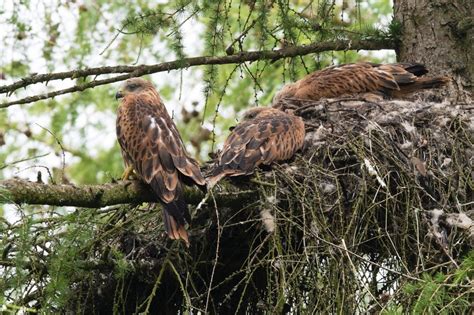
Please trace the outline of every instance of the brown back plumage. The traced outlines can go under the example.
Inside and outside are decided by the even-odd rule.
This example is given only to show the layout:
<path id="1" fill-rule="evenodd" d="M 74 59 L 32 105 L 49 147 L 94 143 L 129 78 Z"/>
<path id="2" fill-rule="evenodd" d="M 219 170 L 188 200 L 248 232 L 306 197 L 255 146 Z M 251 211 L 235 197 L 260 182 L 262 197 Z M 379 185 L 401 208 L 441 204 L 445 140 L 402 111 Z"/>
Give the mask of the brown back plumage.
<path id="1" fill-rule="evenodd" d="M 302 148 L 304 142 L 305 132 L 304 124 L 301 118 L 273 108 L 255 108 L 249 110 L 244 114 L 243 119 L 233 130 L 225 142 L 223 148 L 219 154 L 208 180 L 211 187 L 215 185 L 220 179 L 226 176 L 250 175 L 256 167 L 262 164 L 268 165 L 275 161 L 280 161 L 289 159 L 294 155 L 296 151 Z"/>
<path id="2" fill-rule="evenodd" d="M 131 165 L 137 174 L 143 181 L 150 185 L 165 208 L 163 212 L 165 228 L 170 238 L 175 239 L 184 239 L 189 244 L 188 236 L 184 226 L 190 222 L 190 217 L 183 194 L 183 180 L 201 186 L 206 184 L 197 162 L 188 156 L 178 130 L 167 112 L 157 91 L 151 83 L 139 78 L 133 78 L 126 81 L 117 95 L 122 98 L 118 111 L 116 127 L 117 138 L 121 148 L 123 157 L 126 165 Z"/>
<path id="3" fill-rule="evenodd" d="M 449 82 L 449 77 L 442 77 L 426 78 L 421 76 L 429 72 L 423 65 L 415 63 L 378 64 L 363 62 L 350 64 L 329 67 L 309 74 L 297 82 L 285 85 L 275 96 L 273 102 L 273 106 L 275 106 L 284 99 L 290 98 L 310 100 L 318 100 L 322 98 L 332 98 L 350 94 L 368 93 L 372 93 L 390 97 L 402 97 L 406 95 L 422 89 L 428 89 L 443 86 Z"/>

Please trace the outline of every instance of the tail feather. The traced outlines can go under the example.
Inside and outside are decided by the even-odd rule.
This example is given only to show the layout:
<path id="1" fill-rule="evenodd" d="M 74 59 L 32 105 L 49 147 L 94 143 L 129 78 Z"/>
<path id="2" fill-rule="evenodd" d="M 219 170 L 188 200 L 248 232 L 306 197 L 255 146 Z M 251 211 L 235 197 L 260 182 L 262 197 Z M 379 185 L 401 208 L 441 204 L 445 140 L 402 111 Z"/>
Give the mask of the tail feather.
<path id="1" fill-rule="evenodd" d="M 422 89 L 428 89 L 441 87 L 449 83 L 450 81 L 449 77 L 443 76 L 443 77 L 423 78 L 419 79 L 416 84 Z"/>
<path id="2" fill-rule="evenodd" d="M 445 76 L 441 77 L 423 78 L 418 78 L 413 84 L 405 85 L 400 85 L 400 89 L 399 93 L 402 94 L 407 94 L 415 92 L 420 90 L 427 89 L 438 88 L 443 86 L 449 83 L 450 82 L 450 78 Z"/>
<path id="3" fill-rule="evenodd" d="M 164 225 L 166 232 L 171 239 L 183 239 L 188 247 L 190 243 L 189 240 L 188 234 L 185 228 L 186 223 L 190 222 L 190 217 L 187 205 L 183 199 L 180 198 L 169 203 L 162 202 L 163 206 L 163 217 Z"/>
<path id="4" fill-rule="evenodd" d="M 429 89 L 442 87 L 450 82 L 450 78 L 445 76 L 433 77 L 421 77 L 429 72 L 424 65 L 417 63 L 398 63 L 393 65 L 401 67 L 406 71 L 416 76 L 416 78 L 402 75 L 395 76 L 397 83 L 400 87 L 400 91 L 393 91 L 394 96 L 401 96 L 425 89 Z"/>

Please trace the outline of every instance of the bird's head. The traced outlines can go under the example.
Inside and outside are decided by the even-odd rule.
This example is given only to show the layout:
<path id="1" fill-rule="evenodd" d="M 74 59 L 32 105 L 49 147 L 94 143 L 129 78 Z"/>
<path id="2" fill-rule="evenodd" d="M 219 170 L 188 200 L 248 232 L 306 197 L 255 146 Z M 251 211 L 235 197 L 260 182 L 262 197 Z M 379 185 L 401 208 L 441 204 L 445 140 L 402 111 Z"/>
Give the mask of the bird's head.
<path id="1" fill-rule="evenodd" d="M 255 107 L 257 108 L 252 108 L 244 112 L 242 116 L 242 121 L 246 121 L 251 120 L 257 118 L 261 118 L 266 116 L 277 115 L 282 113 L 279 109 L 268 107 Z"/>
<path id="2" fill-rule="evenodd" d="M 272 102 L 272 107 L 277 108 L 281 107 L 283 103 L 286 99 L 294 97 L 296 90 L 296 84 L 292 83 L 291 83 L 282 87 L 274 96 Z"/>
<path id="3" fill-rule="evenodd" d="M 121 86 L 115 95 L 116 99 L 119 99 L 127 96 L 128 95 L 138 95 L 142 93 L 148 93 L 151 91 L 156 91 L 152 83 L 141 78 L 130 78 L 125 81 Z"/>

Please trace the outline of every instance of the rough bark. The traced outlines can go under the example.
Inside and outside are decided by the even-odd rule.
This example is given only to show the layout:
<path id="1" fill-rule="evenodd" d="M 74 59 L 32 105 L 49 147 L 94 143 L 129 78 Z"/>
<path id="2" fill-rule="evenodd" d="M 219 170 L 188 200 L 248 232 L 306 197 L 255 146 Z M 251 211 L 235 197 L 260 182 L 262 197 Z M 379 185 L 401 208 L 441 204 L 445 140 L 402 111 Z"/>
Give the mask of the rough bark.
<path id="1" fill-rule="evenodd" d="M 402 24 L 402 34 L 397 50 L 397 54 L 400 61 L 414 61 L 424 63 L 433 75 L 450 75 L 453 79 L 453 83 L 449 90 L 445 90 L 445 94 L 455 102 L 470 102 L 474 91 L 474 19 L 473 14 L 474 2 L 467 0 L 394 0 L 394 18 Z"/>

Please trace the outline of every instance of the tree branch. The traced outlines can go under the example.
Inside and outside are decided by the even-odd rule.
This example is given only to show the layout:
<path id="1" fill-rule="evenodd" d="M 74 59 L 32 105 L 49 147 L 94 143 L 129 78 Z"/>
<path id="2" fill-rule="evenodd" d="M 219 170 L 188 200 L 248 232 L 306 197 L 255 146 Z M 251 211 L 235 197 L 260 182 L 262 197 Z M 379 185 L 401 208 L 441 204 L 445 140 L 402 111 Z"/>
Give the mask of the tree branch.
<path id="1" fill-rule="evenodd" d="M 116 183 L 112 183 L 97 185 L 83 185 L 79 186 L 71 185 L 64 185 L 47 184 L 18 179 L 0 180 L 0 203 L 6 204 L 10 203 L 21 204 L 83 207 L 92 208 L 99 208 L 113 205 L 130 203 L 157 202 L 157 199 L 151 191 L 148 186 L 138 181 L 120 181 Z M 217 193 L 216 198 L 220 205 L 224 206 L 241 205 L 243 198 L 248 201 L 251 196 L 256 196 L 256 191 L 238 191 L 238 189 L 229 185 L 225 192 Z M 198 204 L 204 196 L 203 193 L 194 188 L 187 188 L 185 192 L 187 202 L 193 204 Z"/>
<path id="2" fill-rule="evenodd" d="M 112 66 L 81 69 L 63 72 L 43 74 L 36 74 L 22 79 L 9 85 L 0 86 L 0 94 L 4 93 L 8 94 L 25 87 L 38 83 L 57 80 L 83 78 L 92 75 L 98 76 L 106 74 L 127 73 L 122 75 L 100 80 L 95 80 L 84 84 L 76 85 L 70 88 L 32 96 L 17 100 L 0 104 L 0 108 L 5 108 L 13 105 L 24 104 L 51 98 L 60 95 L 80 91 L 102 85 L 125 80 L 131 77 L 135 77 L 160 72 L 174 70 L 203 65 L 233 64 L 237 64 L 259 60 L 274 60 L 328 51 L 355 50 L 369 50 L 394 49 L 395 46 L 393 42 L 386 40 L 338 40 L 336 41 L 317 42 L 309 45 L 288 47 L 277 50 L 255 51 L 244 51 L 236 54 L 224 56 L 208 56 L 194 57 L 151 65 L 127 66 Z"/>
<path id="3" fill-rule="evenodd" d="M 13 105 L 17 105 L 30 103 L 46 99 L 53 98 L 60 95 L 67 94 L 80 91 L 98 86 L 112 83 L 125 80 L 131 77 L 134 77 L 133 73 L 131 74 L 127 74 L 101 80 L 95 80 L 84 84 L 78 85 L 65 89 L 37 95 L 28 97 L 14 101 L 0 104 L 0 108 L 6 108 Z"/>

